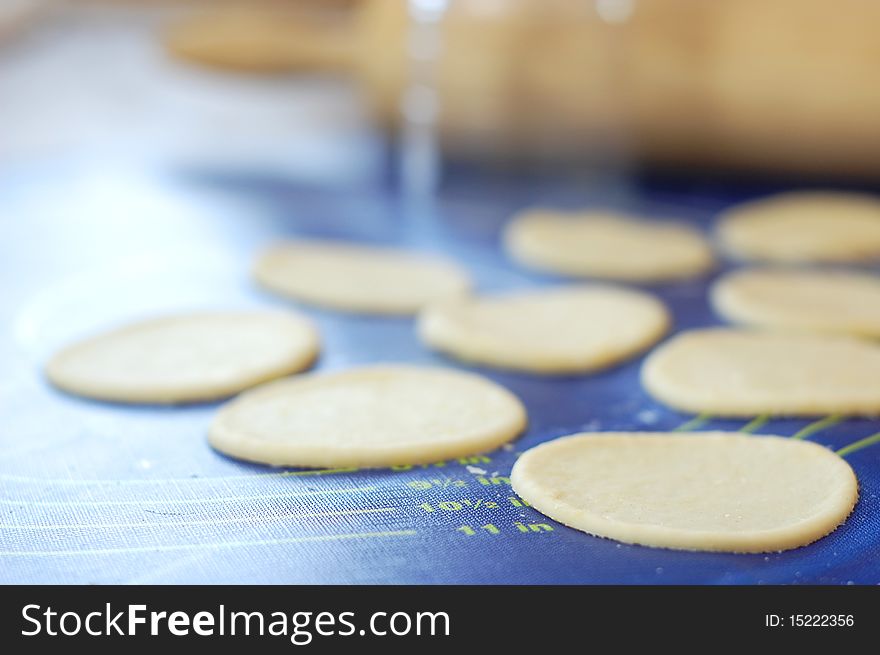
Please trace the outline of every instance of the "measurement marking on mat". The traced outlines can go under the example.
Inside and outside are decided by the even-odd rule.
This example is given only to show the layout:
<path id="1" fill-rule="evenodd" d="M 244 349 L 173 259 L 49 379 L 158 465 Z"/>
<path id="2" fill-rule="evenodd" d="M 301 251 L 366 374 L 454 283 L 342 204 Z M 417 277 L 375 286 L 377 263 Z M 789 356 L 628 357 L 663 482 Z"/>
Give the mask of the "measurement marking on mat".
<path id="1" fill-rule="evenodd" d="M 519 521 L 515 521 L 509 526 L 490 524 L 475 527 L 468 525 L 463 525 L 456 528 L 456 530 L 466 536 L 473 536 L 479 534 L 499 535 L 503 532 L 509 532 L 514 531 L 521 534 L 529 534 L 554 532 L 553 526 L 543 522 L 527 524 Z"/>
<path id="2" fill-rule="evenodd" d="M 880 443 L 880 432 L 869 436 L 855 442 L 836 451 L 836 454 L 843 457 L 873 445 Z"/>
<path id="3" fill-rule="evenodd" d="M 686 431 L 693 430 L 702 426 L 713 418 L 711 414 L 706 413 L 702 413 L 687 421 L 673 430 L 676 431 Z"/>
<path id="4" fill-rule="evenodd" d="M 487 464 L 491 462 L 491 458 L 486 455 L 477 455 L 475 456 L 467 456 L 458 458 L 452 462 L 448 461 L 440 461 L 424 464 L 415 465 L 405 464 L 391 466 L 390 470 L 394 472 L 400 472 L 423 469 L 443 468 L 450 464 L 458 464 L 464 466 L 480 464 Z"/>
<path id="5" fill-rule="evenodd" d="M 823 430 L 833 426 L 843 421 L 846 417 L 841 414 L 833 414 L 829 416 L 814 422 L 806 426 L 802 429 L 794 434 L 791 438 L 800 440 L 805 439 Z"/>
<path id="6" fill-rule="evenodd" d="M 484 486 L 493 486 L 504 485 L 511 486 L 510 478 L 506 476 L 495 475 L 490 477 L 478 476 L 474 478 L 478 483 Z"/>
<path id="7" fill-rule="evenodd" d="M 740 428 L 739 432 L 749 434 L 753 433 L 762 427 L 771 419 L 771 415 L 767 414 L 761 414 Z"/>
<path id="8" fill-rule="evenodd" d="M 0 499 L 0 504 L 4 505 L 25 506 L 43 506 L 64 507 L 87 506 L 125 506 L 148 505 L 168 505 L 237 502 L 256 500 L 267 500 L 339 494 L 375 491 L 379 487 L 373 486 L 354 488 L 288 493 L 241 496 L 200 498 L 171 500 L 167 499 L 112 500 L 106 501 L 20 501 L 5 499 Z"/>
<path id="9" fill-rule="evenodd" d="M 471 510 L 480 508 L 493 509 L 509 505 L 515 507 L 520 507 L 529 506 L 528 502 L 510 495 L 503 503 L 481 499 L 470 499 L 448 500 L 435 503 L 422 503 L 418 505 L 419 508 L 429 513 L 437 511 L 449 512 L 453 512 L 471 509 Z"/>
<path id="10" fill-rule="evenodd" d="M 406 483 L 406 486 L 412 489 L 419 490 L 427 490 L 433 488 L 445 488 L 452 487 L 461 488 L 467 486 L 467 482 L 463 480 L 456 480 L 449 478 L 433 478 L 429 480 L 415 480 Z"/>
<path id="11" fill-rule="evenodd" d="M 31 557 L 86 556 L 122 554 L 170 552 L 188 550 L 233 548 L 267 546 L 329 541 L 413 536 L 418 533 L 414 530 L 357 533 L 330 535 L 317 535 L 282 539 L 185 544 L 95 549 L 43 551 L 0 551 L 0 557 L 20 556 Z"/>
<path id="12" fill-rule="evenodd" d="M 90 524 L 62 524 L 42 525 L 0 524 L 0 529 L 41 531 L 48 530 L 75 529 L 147 528 L 162 527 L 176 527 L 210 525 L 222 525 L 240 523 L 255 523 L 279 521 L 293 519 L 317 518 L 328 517 L 366 514 L 387 513 L 397 511 L 397 508 L 367 508 L 369 509 L 347 510 L 310 513 L 302 513 L 249 517 L 241 517 L 230 519 L 220 519 L 193 521 L 141 522 Z"/>

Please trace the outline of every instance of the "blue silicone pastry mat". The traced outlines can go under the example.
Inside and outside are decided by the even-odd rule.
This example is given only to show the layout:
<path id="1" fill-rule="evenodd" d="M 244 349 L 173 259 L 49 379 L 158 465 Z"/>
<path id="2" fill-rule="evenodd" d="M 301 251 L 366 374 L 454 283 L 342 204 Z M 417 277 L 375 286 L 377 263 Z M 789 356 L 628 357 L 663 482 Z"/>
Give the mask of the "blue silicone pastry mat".
<path id="1" fill-rule="evenodd" d="M 742 555 L 676 552 L 621 544 L 568 529 L 532 510 L 512 493 L 508 477 L 518 452 L 554 437 L 583 430 L 658 430 L 707 428 L 799 434 L 837 450 L 880 431 L 880 422 L 865 420 L 718 420 L 681 415 L 654 403 L 637 384 L 640 359 L 590 377 L 544 378 L 474 368 L 516 392 L 529 409 L 530 427 L 510 448 L 459 460 L 381 470 L 275 470 L 227 459 L 208 448 L 204 435 L 218 404 L 165 408 L 103 404 L 69 397 L 50 389 L 40 377 L 40 364 L 61 343 L 119 321 L 182 308 L 279 306 L 285 303 L 255 290 L 246 276 L 253 254 L 272 240 L 294 234 L 340 237 L 369 242 L 408 242 L 446 252 L 470 267 L 481 289 L 504 289 L 552 282 L 513 268 L 497 250 L 496 231 L 519 198 L 486 206 L 467 202 L 447 203 L 421 222 L 405 218 L 396 205 L 380 195 L 320 192 L 269 182 L 78 170 L 47 181 L 45 173 L 5 180 L 0 195 L 0 256 L 3 331 L 0 340 L 0 581 L 24 583 L 874 583 L 880 582 L 880 444 L 847 455 L 861 482 L 861 497 L 853 515 L 837 532 L 813 545 L 780 554 Z M 366 362 L 397 361 L 459 366 L 419 346 L 410 320 L 351 316 L 303 309 L 321 325 L 325 346 L 317 369 L 334 370 Z M 681 216 L 707 228 L 717 210 L 738 197 L 711 188 L 685 193 L 647 188 L 628 207 Z M 705 280 L 656 287 L 675 314 L 675 330 L 718 323 L 705 303 Z"/>

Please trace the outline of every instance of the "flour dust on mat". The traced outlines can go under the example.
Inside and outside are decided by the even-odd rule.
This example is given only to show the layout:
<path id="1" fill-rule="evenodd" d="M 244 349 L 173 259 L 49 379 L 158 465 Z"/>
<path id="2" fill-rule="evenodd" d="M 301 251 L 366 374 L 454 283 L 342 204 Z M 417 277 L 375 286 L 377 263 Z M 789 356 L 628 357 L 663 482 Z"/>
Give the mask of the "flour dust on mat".
<path id="1" fill-rule="evenodd" d="M 466 297 L 430 305 L 419 317 L 419 333 L 422 341 L 431 347 L 465 361 L 503 368 L 550 374 L 586 372 L 605 368 L 633 356 L 656 342 L 668 330 L 670 318 L 665 306 L 650 294 L 613 286 L 595 285 L 562 287 L 509 293 L 495 296 Z"/>
<path id="2" fill-rule="evenodd" d="M 574 529 L 632 544 L 687 550 L 740 552 L 745 553 L 780 551 L 804 546 L 831 533 L 847 519 L 858 499 L 858 484 L 853 470 L 842 458 L 818 444 L 782 437 L 711 432 L 686 434 L 656 433 L 585 433 L 559 438 L 526 451 L 517 461 L 510 476 L 514 490 L 540 512 Z"/>
<path id="3" fill-rule="evenodd" d="M 849 334 L 872 338 L 880 338 L 880 276 L 865 273 L 830 270 L 775 268 L 763 268 L 740 271 L 727 275 L 713 285 L 710 295 L 712 304 L 716 312 L 729 321 L 755 327 L 801 331 Z"/>
<path id="4" fill-rule="evenodd" d="M 303 370 L 313 362 L 319 351 L 319 334 L 307 319 L 293 312 L 208 312 L 168 316 L 136 323 L 80 341 L 64 349 L 51 358 L 46 367 L 47 378 L 56 386 L 72 394 L 103 400 L 131 403 L 168 404 L 212 400 L 230 396 L 257 384 Z"/>
<path id="5" fill-rule="evenodd" d="M 580 212 L 568 213 L 537 209 L 524 212 L 515 217 L 507 227 L 503 238 L 506 251 L 516 261 L 528 267 L 547 272 L 576 277 L 593 277 L 638 282 L 651 282 L 694 277 L 708 272 L 716 265 L 710 243 L 697 231 L 684 224 L 672 221 L 645 220 L 603 212 Z"/>
<path id="6" fill-rule="evenodd" d="M 404 250 L 325 241 L 293 241 L 272 246 L 259 257 L 254 272 L 256 279 L 267 289 L 296 300 L 342 311 L 369 314 L 412 315 L 430 302 L 467 293 L 471 284 L 468 274 L 454 263 L 437 257 Z"/>
<path id="7" fill-rule="evenodd" d="M 776 262 L 854 262 L 880 258 L 880 198 L 854 193 L 814 192 L 791 192 L 735 206 L 722 214 L 717 230 L 717 237 L 722 249 L 734 257 L 745 260 Z"/>
<path id="8" fill-rule="evenodd" d="M 728 328 L 712 328 L 681 333 L 654 350 L 644 362 L 641 375 L 644 388 L 658 400 L 680 411 L 728 416 L 752 417 L 762 414 L 786 416 L 824 416 L 830 414 L 861 416 L 880 416 L 880 344 L 850 336 L 767 332 Z"/>
<path id="9" fill-rule="evenodd" d="M 526 426 L 526 412 L 521 402 L 508 390 L 480 376 L 444 368 L 389 364 L 328 373 L 314 373 L 265 385 L 244 394 L 220 409 L 209 431 L 210 445 L 231 457 L 278 466 L 318 467 L 376 467 L 433 462 L 492 450 L 517 436 Z"/>

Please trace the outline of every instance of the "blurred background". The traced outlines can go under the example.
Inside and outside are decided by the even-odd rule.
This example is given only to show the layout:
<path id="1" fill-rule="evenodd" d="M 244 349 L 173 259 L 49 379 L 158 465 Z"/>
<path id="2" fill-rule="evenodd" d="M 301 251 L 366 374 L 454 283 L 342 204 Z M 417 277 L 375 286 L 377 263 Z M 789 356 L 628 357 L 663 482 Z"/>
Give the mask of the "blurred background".
<path id="1" fill-rule="evenodd" d="M 409 193 L 427 193 L 454 184 L 457 174 L 562 176 L 578 185 L 625 186 L 635 171 L 653 170 L 875 183 L 880 177 L 880 38 L 880 4 L 867 0 L 320 0 L 3 0 L 0 4 L 0 92 L 3 126 L 0 142 L 0 168 L 75 158 L 146 163 L 227 174 L 270 175 L 284 180 L 322 186 L 374 187 L 384 185 Z"/>
<path id="2" fill-rule="evenodd" d="M 464 557 L 436 557 L 462 549 L 450 518 L 418 510 L 424 474 L 434 503 L 453 498 L 431 471 L 398 472 L 401 482 L 378 487 L 405 510 L 400 519 L 357 518 L 350 531 L 419 527 L 421 536 L 397 548 L 384 541 L 292 548 L 287 540 L 297 531 L 285 518 L 289 500 L 255 501 L 276 483 L 212 452 L 202 440 L 216 405 L 161 410 L 82 402 L 51 391 L 42 378 L 43 363 L 59 348 L 92 333 L 143 317 L 201 309 L 263 308 L 278 304 L 250 281 L 254 257 L 271 243 L 294 236 L 333 238 L 437 251 L 469 268 L 481 292 L 526 288 L 549 280 L 517 269 L 499 248 L 499 232 L 514 212 L 531 205 L 622 210 L 649 217 L 676 218 L 707 232 L 720 211 L 735 203 L 778 190 L 814 186 L 880 190 L 880 3 L 876 0 L 143 0 L 0 0 L 0 439 L 0 498 L 29 499 L 18 511 L 26 531 L 6 531 L 6 550 L 39 551 L 0 572 L 27 582 L 286 581 L 555 582 L 876 582 L 876 513 L 867 469 L 853 535 L 781 556 L 704 556 L 626 547 L 556 529 L 557 546 L 513 548 L 492 536 Z M 533 440 L 596 429 L 671 429 L 687 419 L 646 402 L 635 365 L 584 378 L 540 379 L 499 372 L 490 375 L 527 401 Z M 317 321 L 326 347 L 319 366 L 328 370 L 377 361 L 439 362 L 420 345 L 409 321 L 352 316 L 301 308 Z M 188 549 L 203 537 L 141 515 L 154 499 L 195 504 L 240 496 L 252 506 L 231 502 L 223 510 L 242 526 L 207 525 L 205 534 L 248 540 L 281 539 L 273 550 Z M 705 279 L 654 288 L 674 312 L 677 330 L 717 323 L 705 301 Z M 879 429 L 858 420 L 836 427 L 833 439 L 841 446 Z M 100 527 L 130 511 L 138 531 L 121 534 Z M 301 484 L 373 484 L 373 472 Z M 487 472 L 504 474 L 515 453 L 500 450 Z M 789 435 L 804 426 L 770 424 L 767 430 Z M 281 495 L 300 477 L 276 480 Z M 171 558 L 164 549 L 177 542 L 187 550 Z M 209 503 L 202 511 L 209 521 L 221 506 Z M 719 421 L 717 428 L 741 429 L 739 421 Z"/>

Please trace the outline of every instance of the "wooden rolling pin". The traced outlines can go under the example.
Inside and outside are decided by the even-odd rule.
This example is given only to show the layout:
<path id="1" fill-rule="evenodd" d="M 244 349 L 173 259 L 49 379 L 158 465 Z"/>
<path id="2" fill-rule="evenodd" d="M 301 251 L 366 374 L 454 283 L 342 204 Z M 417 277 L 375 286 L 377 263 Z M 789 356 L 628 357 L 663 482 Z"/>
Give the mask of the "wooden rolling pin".
<path id="1" fill-rule="evenodd" d="M 449 0 L 449 9 L 442 23 L 443 53 L 437 65 L 444 147 L 452 153 L 486 156 L 550 155 L 564 158 L 592 148 L 622 147 L 639 159 L 695 165 L 711 164 L 744 169 L 880 177 L 880 2 L 868 0 L 635 0 L 630 16 L 619 12 L 606 22 L 591 2 L 570 0 Z M 313 61 L 307 66 L 353 71 L 378 122 L 389 127 L 396 125 L 408 68 L 406 46 L 408 25 L 406 0 L 360 0 L 343 23 L 310 27 L 302 43 L 325 34 L 322 63 Z"/>
<path id="2" fill-rule="evenodd" d="M 603 22 L 588 3 L 565 0 L 510 1 L 504 14 L 476 11 L 481 3 L 453 2 L 443 27 L 446 47 L 439 74 L 447 147 L 461 150 L 489 139 L 497 152 L 527 152 L 556 145 L 562 148 L 589 148 L 592 138 L 613 133 L 640 159 L 696 165 L 711 164 L 750 169 L 880 177 L 880 3 L 864 0 L 638 0 L 629 20 L 616 24 Z M 360 72 L 368 96 L 380 117 L 394 118 L 404 73 L 404 2 L 382 0 L 362 5 Z"/>

